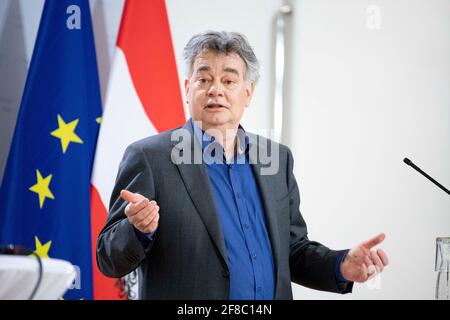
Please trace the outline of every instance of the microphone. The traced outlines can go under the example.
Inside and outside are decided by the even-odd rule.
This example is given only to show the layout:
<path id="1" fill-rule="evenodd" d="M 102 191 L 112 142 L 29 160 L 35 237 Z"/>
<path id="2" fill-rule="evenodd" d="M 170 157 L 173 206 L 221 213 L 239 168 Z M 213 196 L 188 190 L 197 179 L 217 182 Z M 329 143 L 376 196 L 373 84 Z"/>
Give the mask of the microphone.
<path id="1" fill-rule="evenodd" d="M 409 159 L 408 158 L 404 158 L 404 163 L 405 163 L 413 168 L 424 176 L 432 182 L 437 186 L 443 190 L 448 194 L 450 195 L 450 191 L 447 189 L 434 179 L 418 167 Z"/>

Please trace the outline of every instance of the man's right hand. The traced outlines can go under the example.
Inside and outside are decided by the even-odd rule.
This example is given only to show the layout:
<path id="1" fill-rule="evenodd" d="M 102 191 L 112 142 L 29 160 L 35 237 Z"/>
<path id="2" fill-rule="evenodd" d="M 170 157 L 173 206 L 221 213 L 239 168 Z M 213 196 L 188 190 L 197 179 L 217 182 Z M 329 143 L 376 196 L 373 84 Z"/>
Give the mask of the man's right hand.
<path id="1" fill-rule="evenodd" d="M 159 216 L 159 207 L 155 201 L 151 201 L 143 196 L 137 193 L 133 193 L 129 191 L 125 190 L 121 190 L 120 197 L 124 200 L 129 202 L 125 209 L 125 213 L 129 222 L 138 230 L 143 233 L 150 233 L 156 231 L 158 226 Z"/>

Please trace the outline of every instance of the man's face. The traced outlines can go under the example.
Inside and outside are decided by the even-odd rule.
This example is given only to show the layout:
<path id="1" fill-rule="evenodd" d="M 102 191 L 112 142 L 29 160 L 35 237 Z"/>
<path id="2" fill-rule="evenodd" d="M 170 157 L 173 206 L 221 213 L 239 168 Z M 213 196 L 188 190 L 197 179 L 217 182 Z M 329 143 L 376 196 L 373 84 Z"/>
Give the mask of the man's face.
<path id="1" fill-rule="evenodd" d="M 185 79 L 185 89 L 190 109 L 191 117 L 196 121 L 202 121 L 203 130 L 207 130 L 211 128 L 221 129 L 228 129 L 237 128 L 242 117 L 245 107 L 248 106 L 251 100 L 254 88 L 254 83 L 248 80 L 244 80 L 246 64 L 238 54 L 232 53 L 225 55 L 212 52 L 205 52 L 196 58 L 193 65 L 193 72 L 189 79 Z"/>

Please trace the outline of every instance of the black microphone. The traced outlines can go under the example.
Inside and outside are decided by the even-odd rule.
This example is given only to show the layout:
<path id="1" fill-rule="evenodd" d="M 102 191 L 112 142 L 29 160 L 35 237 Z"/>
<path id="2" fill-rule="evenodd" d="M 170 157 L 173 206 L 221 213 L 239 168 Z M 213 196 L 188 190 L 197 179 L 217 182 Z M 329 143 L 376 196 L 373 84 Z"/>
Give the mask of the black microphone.
<path id="1" fill-rule="evenodd" d="M 410 159 L 406 158 L 404 158 L 403 162 L 412 167 L 428 179 L 440 188 L 450 195 L 450 191 L 443 186 L 422 170 L 413 163 Z"/>

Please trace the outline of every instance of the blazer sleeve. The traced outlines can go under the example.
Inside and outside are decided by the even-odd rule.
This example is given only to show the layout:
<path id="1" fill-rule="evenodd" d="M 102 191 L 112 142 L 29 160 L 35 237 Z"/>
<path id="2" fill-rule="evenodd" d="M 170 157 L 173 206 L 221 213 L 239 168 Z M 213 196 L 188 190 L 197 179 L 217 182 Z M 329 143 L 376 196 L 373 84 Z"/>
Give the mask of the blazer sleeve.
<path id="1" fill-rule="evenodd" d="M 124 189 L 141 194 L 151 200 L 155 198 L 155 190 L 153 181 L 153 177 L 150 165 L 142 149 L 138 146 L 132 144 L 126 150 L 120 165 L 114 188 L 111 197 L 108 217 L 105 225 L 99 235 L 96 248 L 97 262 L 100 271 L 107 276 L 117 278 L 124 276 L 137 268 L 149 252 L 154 242 L 155 235 L 145 248 L 139 239 L 133 227 L 128 221 L 124 211 L 127 204 L 120 196 L 120 191 Z"/>
<path id="2" fill-rule="evenodd" d="M 339 282 L 336 278 L 335 270 L 338 259 L 341 255 L 345 253 L 345 250 L 339 251 L 332 250 L 325 246 L 317 242 L 309 240 L 307 236 L 307 226 L 299 210 L 300 202 L 299 190 L 293 172 L 294 161 L 290 150 L 288 148 L 287 163 L 287 181 L 289 193 L 290 223 L 290 257 L 289 261 L 291 273 L 291 280 L 296 283 L 312 289 L 341 293 L 347 293 L 352 291 L 353 282 Z"/>

